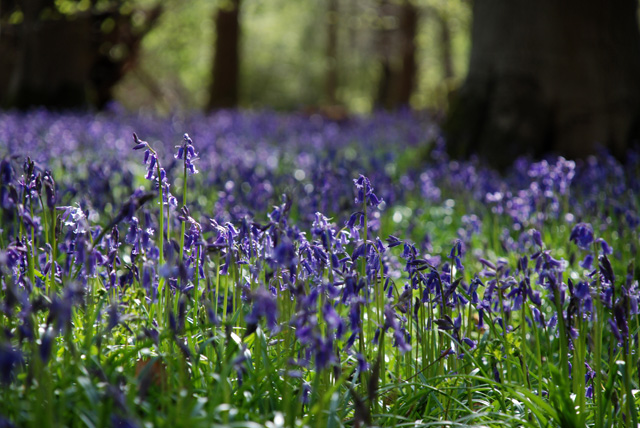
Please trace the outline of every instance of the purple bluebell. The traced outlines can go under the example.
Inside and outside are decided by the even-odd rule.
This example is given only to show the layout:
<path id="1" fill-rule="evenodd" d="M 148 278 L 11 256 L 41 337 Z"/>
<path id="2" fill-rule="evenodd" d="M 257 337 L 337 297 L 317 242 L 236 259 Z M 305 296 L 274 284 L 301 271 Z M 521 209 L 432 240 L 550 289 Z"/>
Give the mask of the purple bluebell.
<path id="1" fill-rule="evenodd" d="M 6 343 L 0 343 L 0 381 L 5 384 L 10 383 L 14 377 L 16 367 L 22 365 L 24 361 L 24 359 L 21 351 Z"/>
<path id="2" fill-rule="evenodd" d="M 246 322 L 250 324 L 257 324 L 261 318 L 265 318 L 267 327 L 271 330 L 277 329 L 277 314 L 278 316 L 277 302 L 275 296 L 270 292 L 261 287 L 260 287 L 249 295 L 252 303 L 252 308 L 250 313 L 245 318 Z"/>
<path id="3" fill-rule="evenodd" d="M 543 246 L 542 237 L 540 231 L 536 230 L 537 229 L 532 229 L 531 231 L 531 235 L 534 242 L 538 247 L 542 248 Z"/>
<path id="4" fill-rule="evenodd" d="M 609 284 L 615 284 L 615 275 L 611 263 L 606 255 L 600 255 L 599 258 L 599 267 L 600 273 L 604 281 L 605 281 Z"/>
<path id="5" fill-rule="evenodd" d="M 39 348 L 39 356 L 41 360 L 44 364 L 47 364 L 49 359 L 50 359 L 54 340 L 56 335 L 52 329 L 48 329 L 41 337 L 41 342 Z"/>
<path id="6" fill-rule="evenodd" d="M 376 207 L 382 202 L 373 192 L 373 188 L 368 178 L 360 174 L 359 178 L 353 180 L 356 187 L 357 193 L 355 200 L 356 205 L 366 204 L 367 206 Z"/>
<path id="7" fill-rule="evenodd" d="M 570 236 L 570 241 L 575 242 L 578 247 L 584 250 L 589 250 L 594 240 L 594 234 L 593 229 L 591 225 L 587 223 L 578 223 L 572 230 Z"/>
<path id="8" fill-rule="evenodd" d="M 596 242 L 600 244 L 602 249 L 602 253 L 605 255 L 610 255 L 613 253 L 613 249 L 611 247 L 603 238 L 599 238 Z"/>
<path id="9" fill-rule="evenodd" d="M 199 173 L 194 164 L 197 159 L 198 154 L 196 153 L 191 139 L 188 134 L 185 133 L 183 137 L 183 144 L 175 147 L 178 149 L 174 157 L 180 160 L 184 160 L 184 165 L 190 175 Z"/>
<path id="10" fill-rule="evenodd" d="M 618 327 L 616 322 L 613 319 L 609 318 L 608 321 L 611 331 L 611 332 L 618 342 L 619 344 L 624 342 L 623 341 L 623 337 Z"/>
<path id="11" fill-rule="evenodd" d="M 107 312 L 109 317 L 108 322 L 106 329 L 108 332 L 114 328 L 119 324 L 121 320 L 120 313 L 118 306 L 118 304 L 114 302 L 108 307 Z"/>
<path id="12" fill-rule="evenodd" d="M 592 254 L 588 253 L 583 260 L 579 262 L 579 266 L 583 268 L 588 270 L 592 268 L 594 258 Z"/>
<path id="13" fill-rule="evenodd" d="M 466 345 L 471 349 L 475 349 L 477 345 L 476 341 L 473 340 L 467 337 L 464 337 L 463 340 Z"/>
<path id="14" fill-rule="evenodd" d="M 45 171 L 42 180 L 45 190 L 47 207 L 51 210 L 54 209 L 55 205 L 57 201 L 57 197 L 56 184 L 51 174 L 49 171 Z"/>

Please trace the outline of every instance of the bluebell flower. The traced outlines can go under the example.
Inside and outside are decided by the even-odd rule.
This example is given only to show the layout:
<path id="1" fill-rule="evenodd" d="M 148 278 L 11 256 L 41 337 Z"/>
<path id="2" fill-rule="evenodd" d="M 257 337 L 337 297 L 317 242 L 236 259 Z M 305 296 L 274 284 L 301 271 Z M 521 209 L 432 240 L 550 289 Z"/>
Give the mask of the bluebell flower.
<path id="1" fill-rule="evenodd" d="M 175 315 L 172 310 L 169 314 L 169 328 L 170 330 L 174 335 L 178 333 L 177 328 L 177 323 Z"/>
<path id="2" fill-rule="evenodd" d="M 302 386 L 302 392 L 300 395 L 300 399 L 302 403 L 303 404 L 308 405 L 310 402 L 311 385 L 308 381 L 303 381 Z"/>
<path id="3" fill-rule="evenodd" d="M 501 383 L 501 379 L 500 372 L 498 369 L 497 365 L 494 361 L 492 364 L 492 369 L 493 373 L 494 381 L 498 383 Z"/>
<path id="4" fill-rule="evenodd" d="M 394 341 L 393 346 L 398 348 L 402 354 L 406 353 L 412 349 L 410 343 L 410 337 L 404 328 L 403 328 L 398 320 L 398 316 L 391 305 L 386 304 L 384 310 L 384 330 L 385 332 L 391 329 L 394 331 Z"/>
<path id="5" fill-rule="evenodd" d="M 357 193 L 355 200 L 356 205 L 366 204 L 368 206 L 377 207 L 382 201 L 373 192 L 373 188 L 370 183 L 369 179 L 362 175 L 360 175 L 358 179 L 354 179 L 353 181 L 356 187 Z"/>
<path id="6" fill-rule="evenodd" d="M 594 258 L 592 254 L 587 254 L 583 260 L 579 262 L 579 266 L 583 268 L 588 270 L 592 268 Z"/>
<path id="7" fill-rule="evenodd" d="M 15 368 L 23 363 L 24 359 L 20 350 L 13 347 L 7 343 L 0 343 L 0 379 L 4 384 L 8 384 L 13 380 Z"/>
<path id="8" fill-rule="evenodd" d="M 463 340 L 464 343 L 472 350 L 476 348 L 477 346 L 477 342 L 467 337 L 464 337 Z"/>
<path id="9" fill-rule="evenodd" d="M 344 321 L 339 315 L 331 304 L 327 302 L 323 307 L 323 318 L 327 324 L 328 328 L 336 332 L 335 333 L 337 338 L 340 339 L 344 332 Z"/>
<path id="10" fill-rule="evenodd" d="M 355 343 L 355 341 L 357 337 L 357 333 L 355 330 L 349 337 L 345 345 L 345 350 L 351 349 Z"/>
<path id="11" fill-rule="evenodd" d="M 139 150 L 143 148 L 147 148 L 149 147 L 147 142 L 139 139 L 136 133 L 133 133 L 134 145 L 133 150 Z"/>
<path id="12" fill-rule="evenodd" d="M 350 303 L 348 316 L 350 323 L 352 332 L 360 332 L 360 324 L 361 310 L 360 305 L 361 307 L 362 302 L 361 298 L 353 298 Z"/>
<path id="13" fill-rule="evenodd" d="M 628 209 L 625 213 L 625 219 L 630 229 L 637 229 L 640 224 L 640 217 L 634 212 Z"/>
<path id="14" fill-rule="evenodd" d="M 600 243 L 602 250 L 603 254 L 607 255 L 611 255 L 613 253 L 613 249 L 610 246 L 603 238 L 599 238 L 596 242 Z"/>
<path id="15" fill-rule="evenodd" d="M 585 250 L 589 250 L 591 245 L 594 240 L 594 234 L 593 229 L 591 225 L 587 223 L 579 223 L 572 229 L 569 240 L 576 243 L 578 247 Z"/>
<path id="16" fill-rule="evenodd" d="M 249 295 L 252 302 L 252 307 L 251 312 L 247 315 L 245 319 L 248 324 L 257 324 L 261 318 L 265 318 L 267 327 L 271 330 L 274 330 L 277 326 L 277 316 L 278 312 L 277 307 L 277 302 L 273 294 L 262 287 L 260 287 Z"/>
<path id="17" fill-rule="evenodd" d="M 589 384 L 586 389 L 585 392 L 585 397 L 589 399 L 593 399 L 593 384 Z"/>
<path id="18" fill-rule="evenodd" d="M 389 248 L 392 248 L 403 244 L 403 241 L 402 241 L 393 235 L 389 235 L 389 236 L 386 241 Z"/>
<path id="19" fill-rule="evenodd" d="M 485 267 L 494 271 L 497 269 L 495 264 L 492 262 L 483 258 L 478 258 L 479 262 Z"/>
<path id="20" fill-rule="evenodd" d="M 42 362 L 46 365 L 50 357 L 54 341 L 56 335 L 52 329 L 48 329 L 43 335 L 41 339 L 41 343 L 39 349 L 39 356 Z"/>
<path id="21" fill-rule="evenodd" d="M 614 337 L 615 337 L 619 344 L 623 343 L 623 338 L 621 333 L 616 323 L 613 319 L 609 318 L 608 321 L 611 331 Z"/>
<path id="22" fill-rule="evenodd" d="M 50 172 L 45 170 L 42 180 L 45 190 L 47 207 L 51 210 L 55 207 L 57 200 L 56 184 Z"/>
<path id="23" fill-rule="evenodd" d="M 369 370 L 370 365 L 369 364 L 366 360 L 365 356 L 364 356 L 360 353 L 356 353 L 356 358 L 358 370 L 360 373 L 364 373 L 368 370 Z"/>
<path id="24" fill-rule="evenodd" d="M 356 212 L 352 213 L 349 219 L 345 224 L 347 228 L 351 230 L 362 227 L 364 224 L 364 213 L 362 212 Z"/>
<path id="25" fill-rule="evenodd" d="M 186 132 L 183 137 L 183 144 L 181 145 L 175 146 L 178 150 L 174 157 L 180 160 L 184 160 L 185 167 L 190 174 L 197 174 L 198 171 L 193 163 L 198 159 L 197 154 L 194 149 L 193 142 L 189 136 Z"/>
<path id="26" fill-rule="evenodd" d="M 531 231 L 531 235 L 534 242 L 538 247 L 542 248 L 543 246 L 542 237 L 540 231 L 536 230 L 537 229 L 532 229 Z"/>
<path id="27" fill-rule="evenodd" d="M 558 320 L 558 315 L 559 314 L 555 313 L 554 314 L 548 322 L 546 327 L 551 330 L 553 330 L 557 324 Z"/>
<path id="28" fill-rule="evenodd" d="M 615 275 L 613 269 L 609 260 L 606 255 L 602 255 L 598 257 L 600 263 L 599 265 L 600 273 L 604 281 L 610 284 L 615 284 Z"/>
<path id="29" fill-rule="evenodd" d="M 538 308 L 534 306 L 530 306 L 534 319 L 534 321 L 541 327 L 545 327 L 546 325 L 545 321 L 544 316 L 538 309 Z"/>
<path id="30" fill-rule="evenodd" d="M 120 316 L 117 303 L 113 303 L 108 307 L 107 312 L 109 317 L 108 319 L 108 323 L 106 329 L 108 331 L 112 330 L 114 328 L 119 324 L 121 319 Z"/>
<path id="31" fill-rule="evenodd" d="M 313 351 L 315 355 L 315 363 L 318 370 L 321 370 L 326 367 L 336 362 L 336 358 L 333 349 L 333 340 L 330 338 L 323 339 L 318 337 L 314 345 Z"/>

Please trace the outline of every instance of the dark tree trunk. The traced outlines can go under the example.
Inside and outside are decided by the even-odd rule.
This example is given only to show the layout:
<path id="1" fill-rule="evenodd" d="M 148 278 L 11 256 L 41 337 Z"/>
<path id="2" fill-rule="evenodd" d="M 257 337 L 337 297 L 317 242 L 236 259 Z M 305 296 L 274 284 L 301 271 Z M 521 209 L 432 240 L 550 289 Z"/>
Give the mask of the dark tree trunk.
<path id="1" fill-rule="evenodd" d="M 415 77 L 417 73 L 416 50 L 415 40 L 418 26 L 418 10 L 411 0 L 404 0 L 400 5 L 385 0 L 381 0 L 379 5 L 380 15 L 383 22 L 388 15 L 396 18 L 399 25 L 395 28 L 387 28 L 383 26 L 378 32 L 377 48 L 379 52 L 380 76 L 374 103 L 377 108 L 393 109 L 408 106 L 415 86 Z"/>
<path id="2" fill-rule="evenodd" d="M 451 31 L 448 17 L 442 12 L 436 12 L 439 26 L 439 40 L 441 52 L 441 59 L 443 70 L 443 75 L 446 80 L 451 80 L 454 76 Z"/>
<path id="3" fill-rule="evenodd" d="M 23 22 L 15 28 L 17 54 L 12 69 L 3 104 L 19 108 L 26 108 L 36 105 L 59 108 L 88 107 L 88 76 L 92 61 L 91 55 L 91 38 L 86 36 L 91 35 L 91 23 L 87 20 L 74 20 L 60 25 L 60 20 L 41 20 L 40 16 L 47 9 L 53 8 L 53 2 L 46 0 L 35 0 L 22 3 Z"/>
<path id="4" fill-rule="evenodd" d="M 212 110 L 224 108 L 232 108 L 238 106 L 239 82 L 239 52 L 240 30 L 239 16 L 240 8 L 240 0 L 232 0 L 227 8 L 218 8 L 215 18 L 216 32 L 215 47 L 211 91 L 208 109 Z"/>
<path id="5" fill-rule="evenodd" d="M 327 45 L 326 58 L 327 62 L 326 67 L 326 77 L 325 86 L 326 102 L 330 105 L 335 105 L 337 101 L 336 93 L 338 84 L 338 76 L 337 57 L 338 43 L 337 28 L 339 12 L 338 7 L 338 0 L 328 0 L 327 19 Z"/>
<path id="6" fill-rule="evenodd" d="M 392 106 L 391 101 L 394 77 L 394 75 L 389 58 L 381 58 L 380 63 L 380 74 L 374 106 L 378 109 L 382 108 L 387 109 L 391 109 Z"/>
<path id="7" fill-rule="evenodd" d="M 521 154 L 539 155 L 551 151 L 570 157 L 581 157 L 596 152 L 598 144 L 606 146 L 617 156 L 623 156 L 630 142 L 640 136 L 640 34 L 638 30 L 636 0 L 541 0 L 534 2 L 526 0 L 474 0 L 471 59 L 468 76 L 451 111 L 445 127 L 451 155 L 464 157 L 477 153 L 499 167 L 505 167 Z"/>
<path id="8" fill-rule="evenodd" d="M 159 7 L 147 13 L 145 23 L 140 27 L 134 28 L 131 14 L 121 14 L 117 8 L 100 12 L 88 11 L 70 16 L 57 14 L 53 0 L 34 0 L 20 2 L 24 20 L 19 24 L 6 24 L 6 15 L 1 14 L 2 24 L 0 31 L 0 101 L 4 107 L 28 108 L 34 106 L 44 106 L 50 108 L 85 108 L 91 106 L 101 108 L 112 99 L 112 88 L 123 76 L 126 71 L 136 60 L 140 42 L 156 21 L 162 11 Z M 110 18 L 114 24 L 111 31 L 105 31 L 101 24 Z M 111 48 L 124 45 L 120 55 L 113 55 Z M 50 16 L 46 19 L 42 18 L 44 10 Z M 17 11 L 18 5 L 13 4 L 12 9 Z"/>
<path id="9" fill-rule="evenodd" d="M 396 106 L 401 107 L 405 107 L 410 105 L 410 99 L 415 86 L 415 78 L 417 71 L 415 37 L 416 39 L 418 24 L 418 10 L 411 0 L 405 0 L 401 6 L 400 15 L 400 29 L 401 37 L 402 67 L 399 74 L 397 99 L 395 101 Z"/>
<path id="10" fill-rule="evenodd" d="M 396 79 L 396 71 L 393 65 L 394 39 L 394 29 L 385 27 L 383 24 L 377 32 L 376 48 L 378 53 L 380 71 L 378 83 L 374 100 L 374 107 L 378 109 L 382 108 L 389 109 L 393 108 L 394 86 Z M 379 0 L 378 11 L 379 9 L 379 18 L 380 22 L 384 23 L 387 16 L 395 15 L 394 5 L 390 4 L 388 0 Z"/>

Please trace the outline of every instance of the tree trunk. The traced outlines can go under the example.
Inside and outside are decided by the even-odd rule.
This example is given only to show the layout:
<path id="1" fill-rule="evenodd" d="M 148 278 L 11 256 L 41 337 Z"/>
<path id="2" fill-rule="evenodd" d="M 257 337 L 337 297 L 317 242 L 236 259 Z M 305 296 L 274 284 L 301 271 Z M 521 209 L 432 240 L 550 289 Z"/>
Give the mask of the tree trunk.
<path id="1" fill-rule="evenodd" d="M 334 105 L 337 103 L 337 99 L 336 95 L 338 83 L 337 52 L 338 48 L 337 35 L 337 24 L 339 14 L 338 7 L 338 0 L 328 0 L 327 19 L 327 45 L 326 58 L 327 62 L 326 67 L 326 77 L 325 86 L 326 102 L 330 105 Z"/>
<path id="2" fill-rule="evenodd" d="M 534 2 L 523 0 L 474 0 L 471 56 L 468 76 L 451 110 L 445 128 L 451 155 L 464 157 L 477 153 L 499 167 L 506 167 L 520 154 L 540 155 L 550 150 L 569 157 L 582 157 L 596 152 L 599 144 L 605 146 L 617 156 L 622 156 L 632 140 L 640 136 L 640 34 L 637 28 L 637 0 L 541 0 Z"/>
<path id="3" fill-rule="evenodd" d="M 4 107 L 29 108 L 33 106 L 42 106 L 50 108 L 85 108 L 91 106 L 101 108 L 112 99 L 112 88 L 121 78 L 137 57 L 141 40 L 152 27 L 161 13 L 160 6 L 145 12 L 145 21 L 140 25 L 134 26 L 131 13 L 122 14 L 117 6 L 103 11 L 92 10 L 66 15 L 58 13 L 52 0 L 21 1 L 22 22 L 18 24 L 5 24 L 0 29 L 0 101 Z M 101 26 L 108 18 L 114 21 L 112 31 L 105 31 Z M 112 47 L 121 46 L 120 55 L 113 55 Z M 6 19 L 6 15 L 0 14 L 1 19 Z M 17 4 L 10 9 L 17 9 Z"/>
<path id="4" fill-rule="evenodd" d="M 415 39 L 417 34 L 418 22 L 418 10 L 411 0 L 405 0 L 401 6 L 400 15 L 401 48 L 402 56 L 402 67 L 398 76 L 398 93 L 395 101 L 396 107 L 406 107 L 410 105 L 410 101 L 415 85 L 415 77 L 417 72 L 416 51 Z"/>
<path id="5" fill-rule="evenodd" d="M 383 23 L 377 33 L 377 45 L 380 67 L 380 75 L 374 104 L 376 108 L 395 109 L 409 106 L 411 96 L 415 86 L 415 78 L 417 73 L 416 50 L 415 39 L 417 34 L 418 18 L 418 10 L 411 0 L 404 0 L 400 5 L 386 0 L 380 0 L 379 7 L 379 13 L 380 19 Z M 389 26 L 385 23 L 390 16 L 399 23 L 395 26 Z"/>
<path id="6" fill-rule="evenodd" d="M 208 109 L 212 110 L 224 108 L 232 108 L 238 106 L 239 82 L 239 50 L 240 28 L 239 20 L 240 0 L 231 0 L 228 7 L 218 9 L 215 17 L 216 33 L 214 58 L 211 91 Z"/>
<path id="7" fill-rule="evenodd" d="M 439 39 L 441 52 L 441 59 L 443 70 L 443 76 L 448 81 L 454 78 L 452 43 L 451 31 L 448 16 L 443 12 L 437 10 L 436 15 L 439 26 Z"/>
<path id="8" fill-rule="evenodd" d="M 88 107 L 87 88 L 88 75 L 92 62 L 90 45 L 91 41 L 86 35 L 92 33 L 89 20 L 65 21 L 63 26 L 59 20 L 41 20 L 40 16 L 45 9 L 53 7 L 53 2 L 46 0 L 35 0 L 24 3 L 22 10 L 23 14 L 23 23 L 15 29 L 18 36 L 16 62 L 13 67 L 4 98 L 4 105 L 20 108 L 26 108 L 37 105 L 59 108 Z"/>
<path id="9" fill-rule="evenodd" d="M 374 100 L 374 108 L 379 109 L 390 109 L 393 107 L 394 83 L 396 80 L 396 71 L 393 66 L 394 36 L 394 28 L 387 27 L 387 17 L 396 15 L 394 5 L 390 4 L 388 0 L 379 0 L 378 8 L 379 28 L 376 32 L 376 48 L 379 59 L 380 72 Z"/>

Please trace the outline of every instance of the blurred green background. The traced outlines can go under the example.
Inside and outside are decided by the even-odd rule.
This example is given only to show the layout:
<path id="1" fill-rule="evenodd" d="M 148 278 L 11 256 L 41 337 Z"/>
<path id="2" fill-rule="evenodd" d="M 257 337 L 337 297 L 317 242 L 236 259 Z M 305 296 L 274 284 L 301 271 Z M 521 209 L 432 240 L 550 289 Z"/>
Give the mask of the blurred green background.
<path id="1" fill-rule="evenodd" d="M 393 107 L 379 97 L 384 61 L 394 70 L 402 68 L 402 55 L 409 43 L 414 42 L 415 74 L 409 99 L 411 108 L 446 110 L 449 95 L 462 81 L 466 73 L 470 42 L 471 2 L 466 0 L 302 0 L 243 0 L 238 2 L 240 35 L 238 47 L 239 55 L 238 106 L 246 108 L 271 108 L 281 110 L 315 109 L 328 105 L 338 105 L 351 113 L 367 113 L 378 107 Z M 45 18 L 53 20 L 77 20 L 84 15 L 107 11 L 130 16 L 131 27 L 143 26 L 151 10 L 160 5 L 161 12 L 141 37 L 139 48 L 135 53 L 126 41 L 106 45 L 103 41 L 98 47 L 112 62 L 127 56 L 126 71 L 112 88 L 112 98 L 128 109 L 168 113 L 178 110 L 198 110 L 207 108 L 211 90 L 213 60 L 215 49 L 217 12 L 234 6 L 234 2 L 222 0 L 131 0 L 127 1 L 67 0 L 31 0 L 40 9 L 38 20 L 43 21 L 43 10 L 48 10 Z M 25 27 L 25 4 L 5 0 L 0 5 L 5 45 L 11 25 Z M 410 6 L 416 22 L 414 41 L 408 41 L 403 33 L 402 12 Z M 103 33 L 117 32 L 120 18 L 94 18 Z M 335 64 L 333 94 L 327 94 L 328 69 Z M 334 35 L 334 50 L 329 54 L 328 39 L 330 30 Z M 6 54 L 3 62 L 12 56 Z"/>
<path id="2" fill-rule="evenodd" d="M 640 34 L 638 26 L 639 0 L 537 0 L 240 0 L 0 0 L 0 107 L 26 109 L 39 106 L 51 109 L 100 110 L 115 104 L 133 112 L 151 112 L 164 115 L 180 112 L 210 112 L 227 108 L 264 109 L 320 114 L 334 121 L 378 110 L 426 110 L 442 127 L 449 153 L 458 159 L 478 155 L 502 170 L 521 154 L 541 157 L 551 152 L 575 159 L 597 153 L 602 146 L 621 159 L 640 139 Z"/>
<path id="3" fill-rule="evenodd" d="M 251 108 L 269 107 L 289 110 L 315 106 L 325 101 L 326 37 L 328 16 L 326 0 L 243 0 L 240 11 L 241 27 L 239 105 Z M 115 98 L 129 109 L 152 108 L 164 112 L 174 109 L 202 109 L 208 102 L 215 33 L 214 14 L 222 1 L 200 0 L 169 0 L 163 3 L 164 11 L 157 24 L 143 40 L 139 63 L 115 88 Z M 448 93 L 459 85 L 466 72 L 468 59 L 471 3 L 463 0 L 421 0 L 414 2 L 420 19 L 416 38 L 417 80 L 411 99 L 411 107 L 418 109 L 446 109 Z M 337 101 L 351 112 L 366 113 L 373 109 L 381 73 L 379 35 L 382 30 L 399 31 L 399 18 L 392 13 L 384 14 L 379 0 L 338 0 L 337 34 L 338 48 L 336 61 L 338 78 Z M 448 53 L 442 43 L 445 32 L 450 34 Z M 452 74 L 447 76 L 446 61 L 452 63 Z M 401 46 L 391 47 L 399 52 Z"/>

